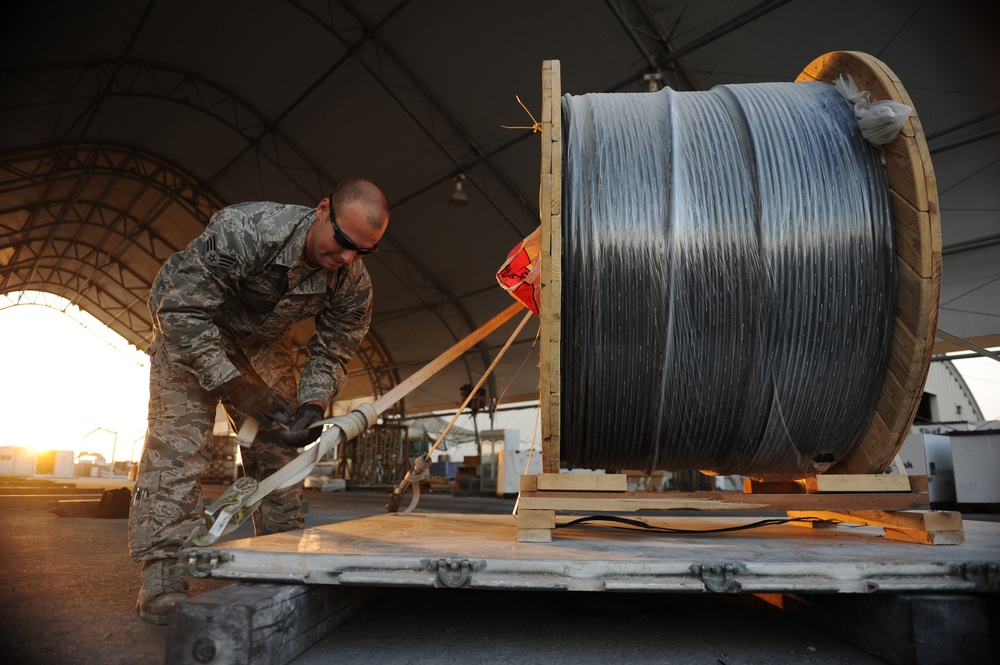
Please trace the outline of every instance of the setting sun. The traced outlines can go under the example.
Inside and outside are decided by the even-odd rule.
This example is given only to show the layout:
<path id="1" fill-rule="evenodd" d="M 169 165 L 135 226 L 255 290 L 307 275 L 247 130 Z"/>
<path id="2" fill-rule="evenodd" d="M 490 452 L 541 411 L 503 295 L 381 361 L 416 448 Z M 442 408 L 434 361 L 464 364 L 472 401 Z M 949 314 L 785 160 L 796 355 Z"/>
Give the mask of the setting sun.
<path id="1" fill-rule="evenodd" d="M 71 450 L 75 456 L 85 453 L 101 454 L 108 462 L 137 460 L 141 452 L 146 424 L 149 370 L 147 357 L 93 317 L 59 297 L 34 293 L 12 294 L 0 297 L 0 365 L 5 380 L 0 383 L 0 446 L 28 447 L 37 450 Z"/>

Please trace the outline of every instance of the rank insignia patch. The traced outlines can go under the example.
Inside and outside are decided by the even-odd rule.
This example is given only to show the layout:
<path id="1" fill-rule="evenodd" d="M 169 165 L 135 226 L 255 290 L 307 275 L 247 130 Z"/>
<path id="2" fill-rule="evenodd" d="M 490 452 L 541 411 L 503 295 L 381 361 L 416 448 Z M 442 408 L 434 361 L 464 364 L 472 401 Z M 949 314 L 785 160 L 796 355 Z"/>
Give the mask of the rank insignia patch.
<path id="1" fill-rule="evenodd" d="M 222 254 L 218 252 L 216 239 L 214 236 L 208 238 L 206 242 L 205 261 L 206 264 L 213 267 L 221 267 L 228 270 L 234 266 L 236 262 L 234 258 Z"/>

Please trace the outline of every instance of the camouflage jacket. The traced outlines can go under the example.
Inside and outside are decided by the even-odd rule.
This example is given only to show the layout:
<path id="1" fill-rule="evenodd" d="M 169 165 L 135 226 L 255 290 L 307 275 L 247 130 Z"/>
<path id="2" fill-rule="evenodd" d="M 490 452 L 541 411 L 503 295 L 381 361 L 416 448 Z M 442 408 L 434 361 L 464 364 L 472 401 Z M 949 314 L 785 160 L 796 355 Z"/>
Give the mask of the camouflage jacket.
<path id="1" fill-rule="evenodd" d="M 315 208 L 255 201 L 218 210 L 202 234 L 165 262 L 152 286 L 149 302 L 155 334 L 150 354 L 162 344 L 172 360 L 189 368 L 208 391 L 239 375 L 229 355 L 235 345 L 244 350 L 282 338 L 287 343 L 291 324 L 314 316 L 316 332 L 307 344 L 309 354 L 299 382 L 299 403 L 317 400 L 329 405 L 346 381 L 347 368 L 371 322 L 372 291 L 369 275 L 360 261 L 335 271 L 308 269 L 303 258 L 307 233 L 315 219 Z M 293 362 L 289 343 L 287 363 Z"/>

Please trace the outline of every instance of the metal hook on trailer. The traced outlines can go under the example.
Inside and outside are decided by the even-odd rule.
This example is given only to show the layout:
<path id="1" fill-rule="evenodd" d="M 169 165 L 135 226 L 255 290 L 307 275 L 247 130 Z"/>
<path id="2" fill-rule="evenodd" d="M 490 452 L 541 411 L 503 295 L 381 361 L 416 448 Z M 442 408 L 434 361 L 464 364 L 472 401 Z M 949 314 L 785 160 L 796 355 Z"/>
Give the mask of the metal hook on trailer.
<path id="1" fill-rule="evenodd" d="M 408 514 L 414 510 L 419 502 L 420 490 L 419 484 L 428 475 L 431 459 L 429 452 L 417 458 L 413 469 L 407 472 L 403 479 L 394 488 L 386 507 L 388 512 L 403 515 Z M 412 488 L 411 502 L 406 509 L 401 511 L 399 509 L 403 495 L 408 487 Z"/>
<path id="2" fill-rule="evenodd" d="M 450 421 L 428 452 L 416 460 L 414 467 L 394 489 L 386 506 L 388 512 L 406 515 L 415 508 L 419 500 L 419 483 L 427 474 L 431 461 L 431 455 L 438 447 L 470 402 L 477 394 L 487 378 L 497 365 L 532 315 L 530 310 L 519 324 L 476 384 L 471 390 Z M 413 494 L 410 505 L 405 511 L 399 512 L 402 496 L 405 492 L 407 486 L 412 488 Z"/>

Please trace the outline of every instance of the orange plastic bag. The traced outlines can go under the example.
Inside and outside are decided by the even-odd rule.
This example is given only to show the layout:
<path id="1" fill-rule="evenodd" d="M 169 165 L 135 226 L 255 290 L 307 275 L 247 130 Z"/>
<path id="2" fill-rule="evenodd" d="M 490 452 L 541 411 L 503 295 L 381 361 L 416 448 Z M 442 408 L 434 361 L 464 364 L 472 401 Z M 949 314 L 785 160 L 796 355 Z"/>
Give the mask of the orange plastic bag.
<path id="1" fill-rule="evenodd" d="M 535 315 L 539 315 L 541 298 L 540 293 L 541 282 L 540 277 L 540 227 L 519 243 L 509 254 L 496 275 L 498 283 L 515 298 L 524 303 Z"/>

